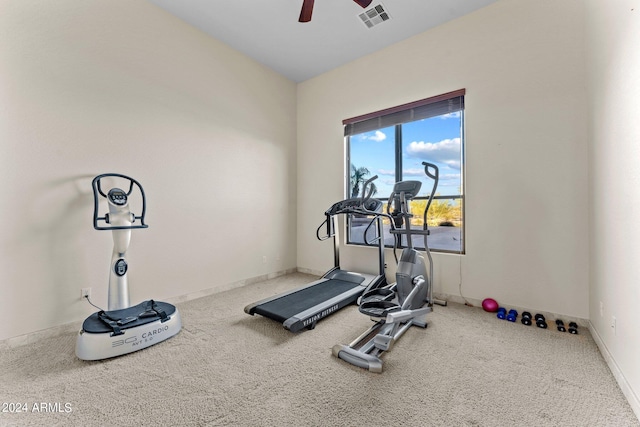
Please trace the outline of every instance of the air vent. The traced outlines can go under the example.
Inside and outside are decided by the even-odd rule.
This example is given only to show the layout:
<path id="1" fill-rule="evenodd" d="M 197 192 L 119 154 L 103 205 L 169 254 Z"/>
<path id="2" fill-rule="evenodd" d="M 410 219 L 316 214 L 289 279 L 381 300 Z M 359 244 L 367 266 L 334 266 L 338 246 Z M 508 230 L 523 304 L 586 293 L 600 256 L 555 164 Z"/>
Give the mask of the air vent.
<path id="1" fill-rule="evenodd" d="M 362 21 L 368 28 L 372 28 L 372 27 L 390 19 L 390 16 L 381 3 L 378 4 L 358 15 Z"/>

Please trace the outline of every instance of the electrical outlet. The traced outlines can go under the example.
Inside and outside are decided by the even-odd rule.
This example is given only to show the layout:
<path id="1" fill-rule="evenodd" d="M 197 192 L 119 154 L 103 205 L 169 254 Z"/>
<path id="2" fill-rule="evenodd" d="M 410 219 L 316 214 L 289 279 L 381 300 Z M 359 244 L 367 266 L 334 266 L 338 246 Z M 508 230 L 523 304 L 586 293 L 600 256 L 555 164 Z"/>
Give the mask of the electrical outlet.
<path id="1" fill-rule="evenodd" d="M 611 321 L 611 327 L 613 331 L 613 334 L 616 335 L 616 317 L 614 316 L 612 316 Z"/>
<path id="2" fill-rule="evenodd" d="M 81 291 L 81 299 L 88 298 L 92 297 L 91 296 L 91 288 L 82 288 Z"/>
<path id="3" fill-rule="evenodd" d="M 600 316 L 603 317 L 604 313 L 604 306 L 602 301 L 600 301 Z"/>
<path id="4" fill-rule="evenodd" d="M 262 260 L 264 265 L 265 264 L 267 263 L 267 256 L 265 256 L 267 255 L 263 256 Z"/>

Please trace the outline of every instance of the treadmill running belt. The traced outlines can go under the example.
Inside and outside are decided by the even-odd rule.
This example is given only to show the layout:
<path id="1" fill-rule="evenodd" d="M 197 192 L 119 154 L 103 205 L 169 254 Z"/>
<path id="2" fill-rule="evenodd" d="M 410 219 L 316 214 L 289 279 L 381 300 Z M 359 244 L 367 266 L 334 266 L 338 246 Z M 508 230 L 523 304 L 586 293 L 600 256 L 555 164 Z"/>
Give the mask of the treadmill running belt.
<path id="1" fill-rule="evenodd" d="M 301 290 L 283 297 L 260 305 L 255 308 L 255 313 L 259 314 L 278 321 L 283 322 L 293 316 L 356 287 L 362 287 L 357 283 L 335 279 L 331 279 Z"/>

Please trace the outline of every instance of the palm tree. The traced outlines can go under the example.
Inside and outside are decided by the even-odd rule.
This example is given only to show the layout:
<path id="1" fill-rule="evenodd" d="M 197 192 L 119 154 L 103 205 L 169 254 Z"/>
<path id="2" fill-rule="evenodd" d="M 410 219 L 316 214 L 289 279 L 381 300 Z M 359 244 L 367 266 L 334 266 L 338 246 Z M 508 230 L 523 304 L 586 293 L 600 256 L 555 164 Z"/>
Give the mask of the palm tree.
<path id="1" fill-rule="evenodd" d="M 361 184 L 365 182 L 367 177 L 371 172 L 365 167 L 357 167 L 353 164 L 351 164 L 351 174 L 350 178 L 351 196 L 353 198 L 358 197 L 360 193 L 360 188 Z M 377 188 L 374 183 L 369 184 L 373 190 L 373 194 L 377 194 Z"/>

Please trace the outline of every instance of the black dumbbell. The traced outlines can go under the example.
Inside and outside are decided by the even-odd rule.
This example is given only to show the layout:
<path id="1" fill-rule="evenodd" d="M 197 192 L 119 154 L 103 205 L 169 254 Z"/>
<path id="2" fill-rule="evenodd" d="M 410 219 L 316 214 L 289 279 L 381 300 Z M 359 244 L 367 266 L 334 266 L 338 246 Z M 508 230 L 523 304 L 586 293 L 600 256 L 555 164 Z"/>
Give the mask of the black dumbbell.
<path id="1" fill-rule="evenodd" d="M 578 334 L 578 325 L 574 322 L 570 322 L 569 325 L 569 332 L 572 334 Z"/>
<path id="2" fill-rule="evenodd" d="M 532 320 L 531 313 L 527 311 L 526 311 L 522 313 L 521 323 L 524 325 L 530 326 L 532 324 Z"/>
<path id="3" fill-rule="evenodd" d="M 566 329 L 564 323 L 561 319 L 557 319 L 555 323 L 556 323 L 558 331 L 562 332 L 566 332 Z"/>
<path id="4" fill-rule="evenodd" d="M 536 322 L 536 326 L 540 328 L 545 329 L 548 327 L 544 315 L 540 314 L 536 314 L 535 317 Z"/>
<path id="5" fill-rule="evenodd" d="M 514 309 L 510 309 L 505 319 L 511 322 L 515 322 L 516 321 L 518 316 L 518 312 Z"/>
<path id="6" fill-rule="evenodd" d="M 506 309 L 502 307 L 500 307 L 497 312 L 497 313 L 496 317 L 503 320 L 506 319 Z"/>

